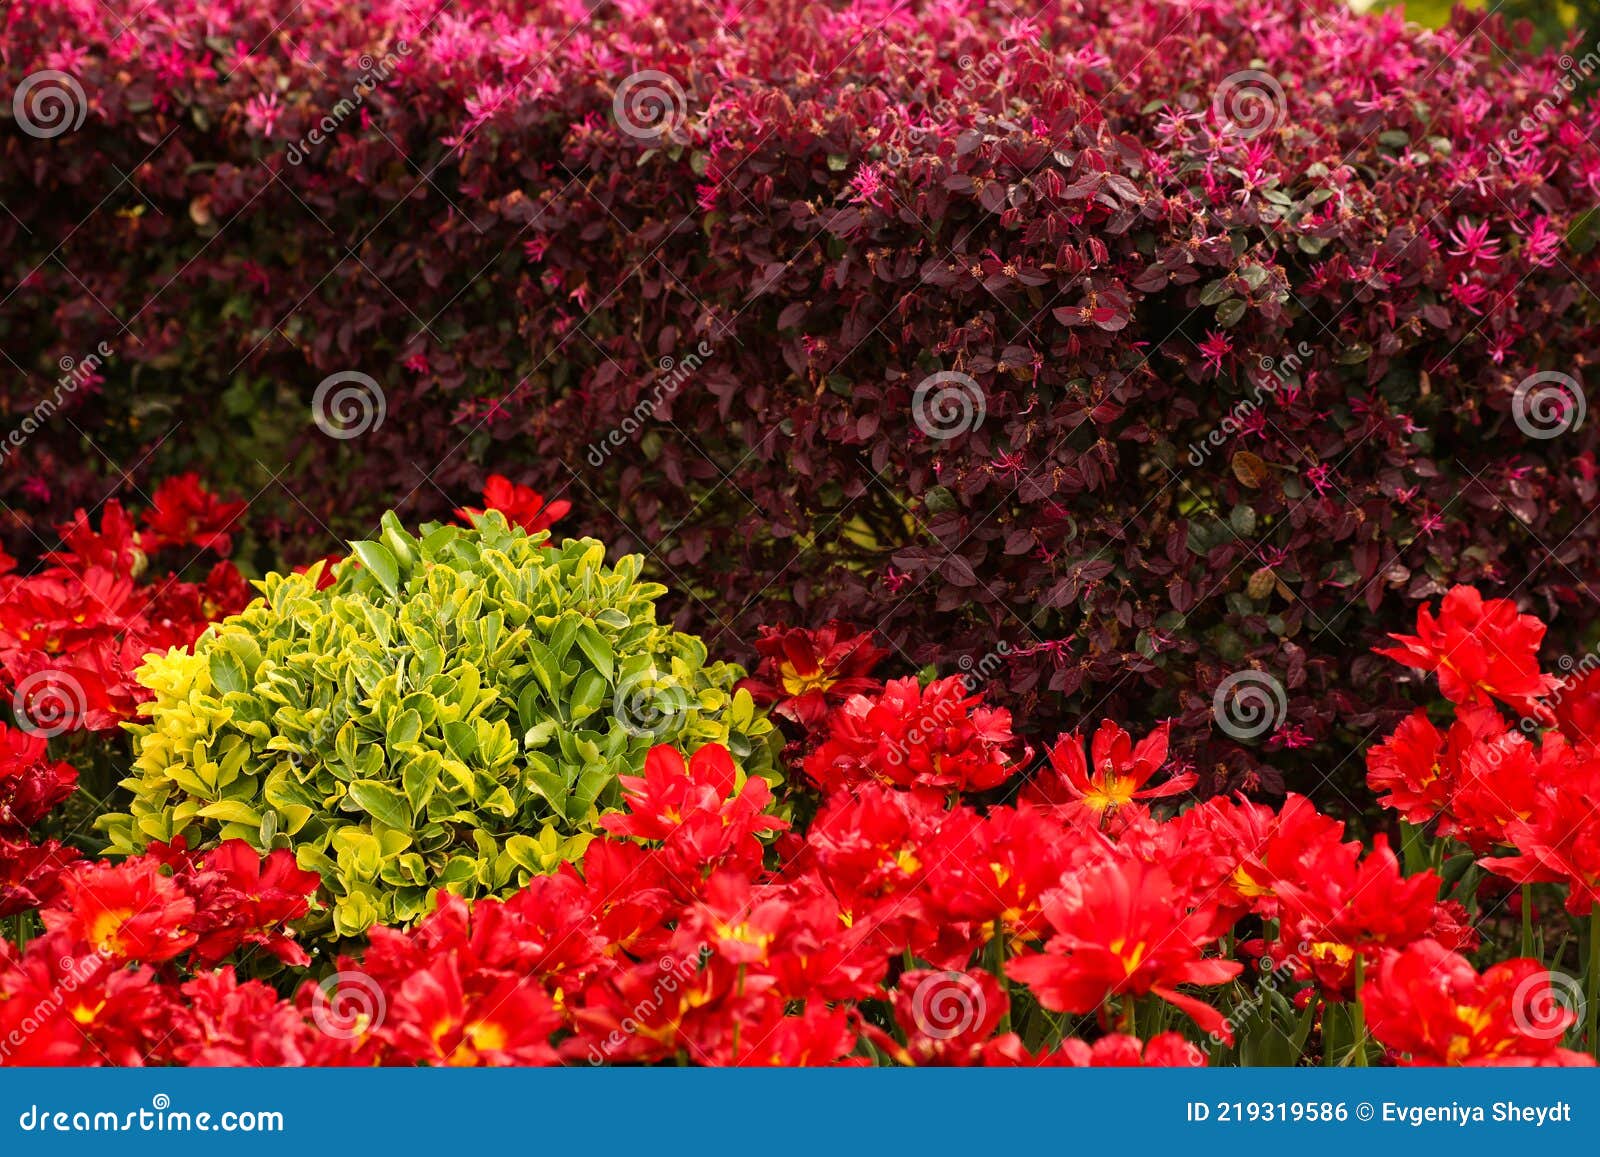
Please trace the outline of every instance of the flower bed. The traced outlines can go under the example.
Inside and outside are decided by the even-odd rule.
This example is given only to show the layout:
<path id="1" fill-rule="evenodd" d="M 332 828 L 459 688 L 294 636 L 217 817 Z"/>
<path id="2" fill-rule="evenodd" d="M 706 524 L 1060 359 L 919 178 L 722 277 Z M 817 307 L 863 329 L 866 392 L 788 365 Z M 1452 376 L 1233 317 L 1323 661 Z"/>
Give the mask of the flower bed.
<path id="1" fill-rule="evenodd" d="M 885 651 L 847 624 L 766 632 L 761 665 L 728 694 L 696 667 L 652 667 L 653 733 L 639 731 L 625 641 L 668 638 L 616 606 L 654 593 L 596 569 L 583 540 L 555 546 L 498 511 L 467 511 L 467 528 L 427 526 L 415 537 L 395 522 L 330 567 L 261 582 L 264 598 L 207 630 L 188 652 L 152 653 L 133 679 L 141 718 L 133 814 L 103 818 L 120 856 L 87 859 L 55 821 L 81 773 L 49 755 L 27 710 L 0 737 L 0 909 L 13 933 L 0 950 L 0 1054 L 5 1064 L 354 1065 L 710 1064 L 813 1065 L 1594 1064 L 1600 971 L 1600 747 L 1594 742 L 1600 675 L 1547 675 L 1537 662 L 1543 623 L 1457 586 L 1382 654 L 1438 678 L 1443 710 L 1419 709 L 1366 754 L 1371 791 L 1394 816 L 1365 848 L 1347 824 L 1296 793 L 1277 805 L 1193 793 L 1197 776 L 1174 766 L 1169 723 L 1137 738 L 1111 719 L 1032 753 L 970 675 L 880 680 Z M 273 644 L 293 622 L 303 648 L 322 636 L 318 619 L 363 618 L 408 695 L 374 684 L 359 712 L 319 734 L 307 719 L 342 716 L 306 679 L 360 685 L 360 652 L 292 659 Z M 502 663 L 445 644 L 449 620 L 428 595 L 465 581 L 492 610 L 458 617 L 463 640 L 495 648 L 485 624 L 538 623 L 549 643 L 509 642 Z M 535 703 L 587 762 L 547 783 L 546 724 L 523 717 L 510 740 L 497 703 Z M 97 532 L 71 526 L 78 557 L 115 557 L 148 541 L 119 521 Z M 580 598 L 572 641 L 560 644 L 562 615 L 524 605 L 532 590 L 560 603 L 563 585 Z M 615 799 L 587 786 L 602 748 L 616 750 Z M 767 707 L 787 731 L 781 774 L 767 769 Z M 84 718 L 57 735 L 98 743 Z M 397 608 L 408 629 L 380 625 L 381 607 Z M 547 809 L 584 837 L 563 843 Z"/>

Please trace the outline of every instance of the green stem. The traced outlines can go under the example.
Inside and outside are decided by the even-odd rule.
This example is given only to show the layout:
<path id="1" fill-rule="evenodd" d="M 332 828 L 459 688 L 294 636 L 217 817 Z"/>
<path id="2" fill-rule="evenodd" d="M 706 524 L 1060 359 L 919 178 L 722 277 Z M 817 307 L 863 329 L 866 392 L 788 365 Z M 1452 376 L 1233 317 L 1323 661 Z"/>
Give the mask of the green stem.
<path id="1" fill-rule="evenodd" d="M 1531 884 L 1523 884 L 1521 890 L 1521 957 L 1528 958 L 1533 957 L 1533 888 Z"/>
<path id="2" fill-rule="evenodd" d="M 1004 1033 L 1011 1031 L 1012 1021 L 1010 1006 L 1010 986 L 1005 970 L 1006 952 L 1004 919 L 997 916 L 993 922 L 992 945 L 992 969 L 1000 985 L 1006 1004 L 1006 1010 L 999 1021 L 997 1032 Z"/>
<path id="3" fill-rule="evenodd" d="M 1367 1062 L 1365 1038 L 1366 1034 L 1362 991 L 1364 984 L 1364 958 L 1358 948 L 1355 958 L 1355 995 L 1351 1010 L 1352 1032 L 1354 1042 L 1352 1048 L 1352 1063 L 1357 1067 L 1367 1067 Z"/>
<path id="4" fill-rule="evenodd" d="M 1422 827 L 1401 821 L 1402 858 L 1405 872 L 1408 876 L 1418 874 L 1427 864 L 1427 851 L 1423 843 L 1423 831 Z"/>
<path id="5" fill-rule="evenodd" d="M 1588 974 L 1585 995 L 1585 1015 L 1587 1047 L 1591 1054 L 1600 1059 L 1600 903 L 1591 907 L 1588 952 Z"/>
<path id="6" fill-rule="evenodd" d="M 1051 1013 L 1046 1010 L 1044 1014 L 1050 1032 L 1049 1043 L 1052 1050 L 1058 1049 L 1067 1035 L 1067 1013 Z"/>

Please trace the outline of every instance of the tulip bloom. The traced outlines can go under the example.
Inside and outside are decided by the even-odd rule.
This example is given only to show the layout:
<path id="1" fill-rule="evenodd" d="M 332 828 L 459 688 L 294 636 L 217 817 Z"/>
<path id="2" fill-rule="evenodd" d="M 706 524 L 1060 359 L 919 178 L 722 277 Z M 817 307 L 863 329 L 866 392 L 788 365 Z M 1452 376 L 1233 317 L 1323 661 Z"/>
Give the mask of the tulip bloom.
<path id="1" fill-rule="evenodd" d="M 1199 778 L 1192 771 L 1179 774 L 1156 786 L 1147 786 L 1150 780 L 1165 764 L 1169 747 L 1170 724 L 1163 723 L 1135 745 L 1127 732 L 1111 720 L 1104 720 L 1093 736 L 1087 762 L 1082 738 L 1077 732 L 1061 737 L 1048 755 L 1054 778 L 1042 776 L 1030 787 L 1047 802 L 1081 805 L 1100 819 L 1132 803 L 1174 796 L 1190 789 Z"/>
<path id="2" fill-rule="evenodd" d="M 1176 991 L 1179 984 L 1209 986 L 1227 983 L 1243 970 L 1238 962 L 1205 957 L 1202 950 L 1220 934 L 1217 903 L 1208 899 L 1197 904 L 1161 867 L 1143 863 L 1114 861 L 1091 867 L 1067 879 L 1044 899 L 1044 915 L 1057 933 L 1046 943 L 1044 952 L 1009 960 L 1006 975 L 1030 987 L 1042 1006 L 1053 1011 L 1088 1013 L 1114 996 L 1154 994 L 1190 1015 L 1203 1030 L 1230 1037 L 1222 1013 L 1204 1002 Z"/>
<path id="3" fill-rule="evenodd" d="M 469 526 L 488 509 L 499 511 L 510 525 L 520 528 L 529 534 L 548 529 L 570 511 L 571 503 L 567 500 L 546 501 L 542 495 L 530 487 L 514 483 L 504 476 L 496 474 L 489 476 L 484 485 L 483 495 L 484 509 L 466 507 L 457 509 L 454 514 Z"/>
<path id="4" fill-rule="evenodd" d="M 1563 1034 L 1576 1017 L 1556 999 L 1545 966 L 1533 959 L 1517 959 L 1493 965 L 1480 976 L 1464 958 L 1427 939 L 1401 952 L 1386 952 L 1376 975 L 1364 986 L 1361 994 L 1369 1027 L 1374 1037 L 1396 1054 L 1403 1065 L 1448 1066 L 1592 1066 L 1591 1057 L 1558 1047 Z"/>
<path id="5" fill-rule="evenodd" d="M 831 621 L 816 630 L 762 627 L 754 646 L 762 659 L 751 677 L 740 683 L 760 705 L 771 706 L 776 714 L 808 727 L 817 726 L 831 708 L 858 694 L 876 694 L 884 685 L 871 673 L 890 652 L 873 644 L 870 635 L 838 621 Z"/>
<path id="6" fill-rule="evenodd" d="M 1425 605 L 1418 610 L 1417 635 L 1391 635 L 1398 647 L 1375 648 L 1376 652 L 1411 667 L 1437 673 L 1442 694 L 1456 704 L 1487 704 L 1492 696 L 1524 714 L 1547 718 L 1549 710 L 1537 701 L 1556 687 L 1557 680 L 1540 672 L 1537 655 L 1546 627 L 1537 617 L 1519 613 L 1510 599 L 1484 599 L 1474 588 L 1458 585 L 1445 594 L 1437 619 Z"/>

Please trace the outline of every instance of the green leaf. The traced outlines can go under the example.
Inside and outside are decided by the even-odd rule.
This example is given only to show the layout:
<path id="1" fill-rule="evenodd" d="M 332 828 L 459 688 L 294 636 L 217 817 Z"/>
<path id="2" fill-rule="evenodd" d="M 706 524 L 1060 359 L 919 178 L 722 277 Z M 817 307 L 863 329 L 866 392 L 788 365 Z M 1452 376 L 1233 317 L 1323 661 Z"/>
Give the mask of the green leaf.
<path id="1" fill-rule="evenodd" d="M 574 682 L 571 689 L 569 701 L 569 721 L 577 724 L 594 713 L 604 702 L 608 685 L 600 673 L 592 671 L 584 671 Z"/>
<path id="2" fill-rule="evenodd" d="M 350 543 L 352 551 L 384 590 L 393 597 L 398 591 L 399 569 L 397 561 L 389 548 L 376 541 L 359 541 Z"/>
<path id="3" fill-rule="evenodd" d="M 541 644 L 531 639 L 528 644 L 529 657 L 532 663 L 535 676 L 552 702 L 559 700 L 564 681 L 555 657 Z"/>
<path id="4" fill-rule="evenodd" d="M 585 623 L 579 627 L 577 635 L 577 644 L 608 684 L 614 680 L 615 658 L 611 645 L 592 624 Z"/>
<path id="5" fill-rule="evenodd" d="M 363 811 L 385 825 L 403 831 L 409 831 L 411 827 L 411 811 L 408 803 L 401 793 L 384 784 L 368 780 L 356 780 L 349 785 L 347 797 Z"/>
<path id="6" fill-rule="evenodd" d="M 212 650 L 209 662 L 209 672 L 212 683 L 217 693 L 242 692 L 248 691 L 251 685 L 243 663 L 232 651 L 222 648 Z"/>
<path id="7" fill-rule="evenodd" d="M 540 851 L 537 842 L 531 837 L 519 834 L 511 836 L 505 843 L 505 853 L 519 866 L 537 875 L 542 869 Z"/>
<path id="8" fill-rule="evenodd" d="M 209 804 L 199 809 L 197 814 L 226 823 L 240 823 L 259 829 L 261 818 L 256 810 L 237 800 L 224 800 Z"/>
<path id="9" fill-rule="evenodd" d="M 438 784 L 440 762 L 436 753 L 429 752 L 407 763 L 402 772 L 402 784 L 413 814 L 422 812 L 433 797 Z"/>
<path id="10" fill-rule="evenodd" d="M 525 747 L 531 749 L 536 749 L 544 747 L 556 733 L 560 725 L 557 720 L 545 720 L 536 724 L 525 732 L 523 743 Z"/>
<path id="11" fill-rule="evenodd" d="M 387 730 L 387 744 L 392 749 L 401 745 L 415 743 L 420 736 L 422 729 L 422 718 L 416 710 L 407 709 L 400 712 L 391 722 Z"/>
<path id="12" fill-rule="evenodd" d="M 463 720 L 444 724 L 442 729 L 445 740 L 450 750 L 458 760 L 464 763 L 471 758 L 477 748 L 476 730 L 471 723 Z"/>

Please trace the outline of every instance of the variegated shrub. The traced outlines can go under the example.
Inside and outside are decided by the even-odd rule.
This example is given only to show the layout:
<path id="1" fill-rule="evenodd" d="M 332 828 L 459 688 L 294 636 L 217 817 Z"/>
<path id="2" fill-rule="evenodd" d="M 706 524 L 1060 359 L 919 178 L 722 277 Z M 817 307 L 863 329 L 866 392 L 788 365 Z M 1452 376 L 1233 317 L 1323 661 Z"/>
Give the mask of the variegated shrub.
<path id="1" fill-rule="evenodd" d="M 114 850 L 129 851 L 182 836 L 195 845 L 238 836 L 262 848 L 292 846 L 302 866 L 320 871 L 332 894 L 331 932 L 350 936 L 376 923 L 407 924 L 427 911 L 438 886 L 469 897 L 502 893 L 581 854 L 600 814 L 620 806 L 618 775 L 638 772 L 651 744 L 727 744 L 748 774 L 772 775 L 775 730 L 736 682 L 744 673 L 729 663 L 708 663 L 704 643 L 656 622 L 655 601 L 666 588 L 641 580 L 637 555 L 607 566 L 602 544 L 588 538 L 551 545 L 545 532 L 529 536 L 490 511 L 472 527 L 427 527 L 418 539 L 387 514 L 380 539 L 354 543 L 332 586 L 318 591 L 320 566 L 303 575 L 270 575 L 258 585 L 265 596 L 208 630 L 192 647 L 149 658 L 138 678 L 155 696 L 138 726 L 130 811 L 101 820 Z"/>

